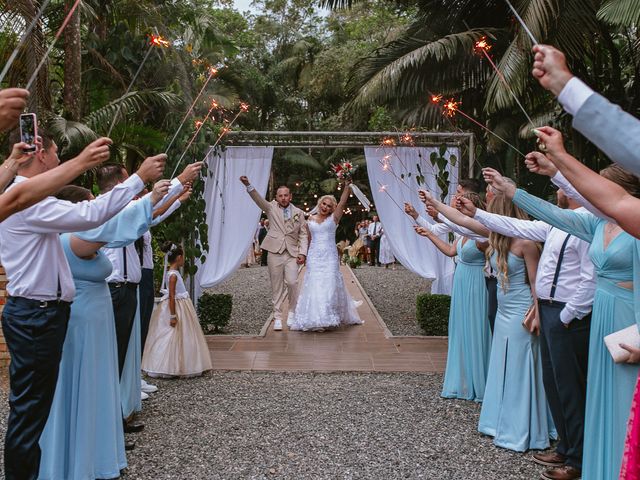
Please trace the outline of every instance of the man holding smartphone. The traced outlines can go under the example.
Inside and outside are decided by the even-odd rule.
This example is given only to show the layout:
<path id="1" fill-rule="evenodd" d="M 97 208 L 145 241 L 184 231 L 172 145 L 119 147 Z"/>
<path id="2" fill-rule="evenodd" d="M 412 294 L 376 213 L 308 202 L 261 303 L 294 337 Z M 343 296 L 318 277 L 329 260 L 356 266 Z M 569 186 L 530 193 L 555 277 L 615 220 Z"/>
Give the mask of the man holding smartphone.
<path id="1" fill-rule="evenodd" d="M 0 90 L 0 132 L 7 131 L 15 127 L 21 114 L 26 107 L 29 94 L 28 90 L 17 88 L 8 88 Z"/>
<path id="2" fill-rule="evenodd" d="M 111 193 L 93 201 L 74 204 L 49 197 L 0 223 L 0 252 L 9 282 L 7 288 L 9 296 L 2 315 L 2 327 L 11 358 L 10 371 L 10 410 L 4 448 L 5 474 L 7 480 L 29 479 L 38 477 L 41 452 L 38 443 L 48 417 L 56 386 L 60 358 L 70 312 L 69 308 L 75 294 L 73 279 L 59 239 L 59 233 L 80 231 L 97 227 L 118 213 L 142 189 L 144 184 L 160 177 L 164 167 L 165 155 L 145 159 L 137 174 L 114 189 Z M 46 134 L 42 134 L 42 147 L 31 162 L 21 167 L 9 192 L 30 180 L 58 166 L 57 146 Z M 102 161 L 109 157 L 110 139 L 102 138 L 91 144 L 80 154 Z"/>

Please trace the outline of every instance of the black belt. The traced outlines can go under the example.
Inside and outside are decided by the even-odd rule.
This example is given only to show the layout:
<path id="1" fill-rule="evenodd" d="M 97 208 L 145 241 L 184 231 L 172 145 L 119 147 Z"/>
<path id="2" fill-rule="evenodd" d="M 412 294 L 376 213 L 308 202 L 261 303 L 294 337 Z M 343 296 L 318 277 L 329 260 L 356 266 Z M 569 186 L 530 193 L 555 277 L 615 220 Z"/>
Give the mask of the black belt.
<path id="1" fill-rule="evenodd" d="M 8 300 L 17 305 L 21 305 L 30 308 L 56 308 L 61 305 L 70 305 L 72 302 L 65 301 L 60 299 L 45 301 L 33 299 L 22 297 L 13 297 L 9 296 Z"/>
<path id="2" fill-rule="evenodd" d="M 565 302 L 560 301 L 553 299 L 546 299 L 538 298 L 538 302 L 541 304 L 548 305 L 558 306 L 565 307 L 567 302 Z"/>
<path id="3" fill-rule="evenodd" d="M 120 288 L 124 286 L 125 287 L 130 287 L 134 288 L 134 289 L 138 287 L 138 283 L 136 283 L 124 281 L 125 282 L 110 282 L 108 283 L 109 287 Z"/>

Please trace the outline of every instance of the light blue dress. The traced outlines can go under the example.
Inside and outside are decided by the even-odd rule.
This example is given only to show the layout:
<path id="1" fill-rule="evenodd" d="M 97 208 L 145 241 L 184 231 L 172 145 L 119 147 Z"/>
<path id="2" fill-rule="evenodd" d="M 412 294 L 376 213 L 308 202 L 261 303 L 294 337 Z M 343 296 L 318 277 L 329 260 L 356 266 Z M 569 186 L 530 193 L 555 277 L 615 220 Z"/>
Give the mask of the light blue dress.
<path id="1" fill-rule="evenodd" d="M 539 341 L 539 337 L 531 334 L 522 326 L 526 313 L 533 300 L 530 288 L 526 281 L 525 260 L 509 252 L 508 259 L 508 283 L 505 292 L 503 275 L 498 273 L 498 286 L 497 291 L 498 309 L 496 314 L 488 376 L 478 429 L 482 433 L 494 437 L 494 445 L 517 451 L 525 451 L 531 449 L 547 449 L 550 444 L 550 437 L 557 437 L 548 406 L 543 384 Z M 494 270 L 499 273 L 495 252 L 490 261 Z"/>
<path id="2" fill-rule="evenodd" d="M 111 296 L 106 280 L 112 270 L 112 263 L 100 250 L 92 260 L 81 259 L 74 254 L 69 245 L 71 233 L 60 237 L 74 280 L 76 291 L 64 344 L 59 375 L 51 411 L 40 441 L 42 453 L 39 478 L 43 480 L 85 480 L 117 478 L 127 465 L 124 445 L 115 326 Z M 151 221 L 151 203 L 144 201 L 124 211 L 98 229 L 93 236 L 85 232 L 82 236 L 95 240 L 100 237 L 103 241 L 120 240 L 109 245 L 123 246 L 134 241 L 146 231 Z"/>
<path id="3" fill-rule="evenodd" d="M 584 443 L 583 480 L 618 479 L 622 459 L 628 418 L 639 369 L 637 365 L 615 364 L 602 339 L 609 334 L 633 325 L 635 321 L 633 291 L 618 285 L 622 282 L 632 282 L 636 239 L 624 232 L 615 237 L 604 249 L 604 228 L 607 222 L 591 214 L 560 209 L 519 189 L 513 201 L 539 219 L 591 243 L 589 253 L 594 265 L 597 278 L 597 286 L 594 299 L 590 334 Z"/>
<path id="4" fill-rule="evenodd" d="M 453 280 L 448 332 L 448 347 L 447 362 L 442 393 L 442 397 L 470 400 L 481 402 L 484 394 L 491 347 L 491 334 L 488 319 L 488 296 L 484 277 L 485 255 L 477 247 L 475 241 L 461 239 L 456 243 L 457 255 L 457 264 Z"/>

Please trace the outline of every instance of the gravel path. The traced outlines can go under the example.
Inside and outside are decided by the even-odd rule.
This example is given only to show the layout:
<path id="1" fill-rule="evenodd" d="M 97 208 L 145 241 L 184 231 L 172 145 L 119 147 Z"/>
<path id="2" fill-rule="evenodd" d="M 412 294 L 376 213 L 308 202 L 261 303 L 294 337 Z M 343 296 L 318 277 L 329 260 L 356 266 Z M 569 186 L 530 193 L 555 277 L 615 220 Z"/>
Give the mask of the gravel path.
<path id="1" fill-rule="evenodd" d="M 229 372 L 209 374 L 201 378 L 180 380 L 153 380 L 160 390 L 145 401 L 140 420 L 146 424 L 145 431 L 131 436 L 137 447 L 128 455 L 129 467 L 122 478 L 127 480 L 170 479 L 432 479 L 517 480 L 538 478 L 539 469 L 530 461 L 530 454 L 520 454 L 494 447 L 490 439 L 476 432 L 480 406 L 472 402 L 444 400 L 439 397 L 442 377 L 436 374 L 290 374 Z M 0 392 L 0 434 L 3 438 L 8 407 L 6 394 Z"/>
<path id="2" fill-rule="evenodd" d="M 381 267 L 371 267 L 366 264 L 353 270 L 365 291 L 371 300 L 389 329 L 396 336 L 408 336 L 425 335 L 416 321 L 416 296 L 420 293 L 430 292 L 430 282 L 399 265 L 394 270 Z"/>
<path id="3" fill-rule="evenodd" d="M 213 293 L 225 293 L 233 295 L 233 305 L 230 323 L 223 333 L 237 335 L 243 334 L 258 335 L 271 312 L 271 289 L 267 267 L 253 266 L 249 268 L 241 268 L 223 283 L 211 289 L 205 290 Z"/>

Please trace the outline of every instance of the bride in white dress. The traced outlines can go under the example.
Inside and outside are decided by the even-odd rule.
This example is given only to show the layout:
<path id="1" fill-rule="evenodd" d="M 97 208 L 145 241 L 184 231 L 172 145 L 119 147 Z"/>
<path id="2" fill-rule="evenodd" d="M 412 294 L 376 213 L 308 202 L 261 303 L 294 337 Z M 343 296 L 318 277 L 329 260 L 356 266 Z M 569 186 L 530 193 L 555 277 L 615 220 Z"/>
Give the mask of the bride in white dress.
<path id="1" fill-rule="evenodd" d="M 355 325 L 363 323 L 356 310 L 357 305 L 347 292 L 340 269 L 340 264 L 336 246 L 335 233 L 349 197 L 350 186 L 345 184 L 339 204 L 331 194 L 321 197 L 318 203 L 317 214 L 310 217 L 307 223 L 311 239 L 306 262 L 306 269 L 303 286 L 296 308 L 294 321 L 289 330 L 320 331 L 345 325 Z"/>

